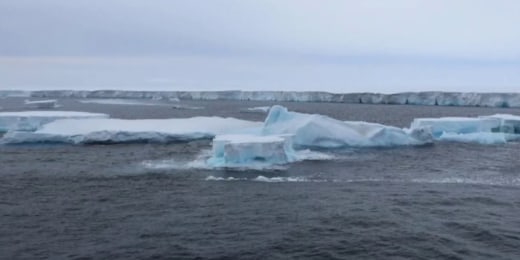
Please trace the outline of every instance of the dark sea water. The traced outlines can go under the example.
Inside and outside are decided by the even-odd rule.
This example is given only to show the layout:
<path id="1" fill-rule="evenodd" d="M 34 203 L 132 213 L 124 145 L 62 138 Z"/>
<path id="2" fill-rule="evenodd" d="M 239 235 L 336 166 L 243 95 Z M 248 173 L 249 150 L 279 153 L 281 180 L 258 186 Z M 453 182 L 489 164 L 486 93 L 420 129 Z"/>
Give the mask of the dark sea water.
<path id="1" fill-rule="evenodd" d="M 520 259 L 520 143 L 516 142 L 500 145 L 485 145 L 454 143 L 438 143 L 426 146 L 377 149 L 351 149 L 334 152 L 336 159 L 323 161 L 306 161 L 290 165 L 286 168 L 262 171 L 199 170 L 187 167 L 204 150 L 210 149 L 210 140 L 186 143 L 160 144 L 80 145 L 30 145 L 0 146 L 0 258 L 9 259 Z M 324 114 L 341 120 L 361 120 L 405 127 L 416 117 L 471 116 L 505 113 L 520 114 L 520 109 L 500 109 L 469 107 L 402 106 L 312 103 L 280 103 L 295 111 Z M 103 112 L 117 118 L 170 118 L 215 115 L 262 121 L 266 114 L 240 113 L 241 109 L 275 104 L 267 102 L 194 101 L 181 104 L 205 107 L 199 110 L 173 109 L 169 106 L 146 106 L 83 104 L 71 99 L 60 100 L 61 110 Z M 21 98 L 0 99 L 4 111 L 23 110 Z"/>

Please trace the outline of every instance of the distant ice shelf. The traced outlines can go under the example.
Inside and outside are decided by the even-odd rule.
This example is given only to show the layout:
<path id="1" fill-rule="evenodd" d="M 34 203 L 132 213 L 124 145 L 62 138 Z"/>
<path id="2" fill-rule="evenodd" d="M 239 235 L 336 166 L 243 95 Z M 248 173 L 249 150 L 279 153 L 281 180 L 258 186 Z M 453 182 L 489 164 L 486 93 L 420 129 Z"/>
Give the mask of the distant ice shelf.
<path id="1" fill-rule="evenodd" d="M 510 107 L 520 107 L 520 93 L 483 93 L 439 92 L 434 91 L 428 92 L 409 92 L 390 94 L 368 93 L 334 93 L 315 91 L 300 92 L 294 91 L 241 91 L 237 90 L 227 91 L 134 91 L 112 90 L 84 91 L 70 91 L 56 90 L 54 91 L 34 91 L 30 93 L 32 97 L 39 98 L 65 98 L 69 97 L 80 98 L 114 98 L 137 99 L 172 100 L 233 100 L 256 101 L 276 101 L 281 102 L 285 101 L 298 102 L 325 102 L 348 103 L 375 104 L 423 105 L 454 106 Z"/>

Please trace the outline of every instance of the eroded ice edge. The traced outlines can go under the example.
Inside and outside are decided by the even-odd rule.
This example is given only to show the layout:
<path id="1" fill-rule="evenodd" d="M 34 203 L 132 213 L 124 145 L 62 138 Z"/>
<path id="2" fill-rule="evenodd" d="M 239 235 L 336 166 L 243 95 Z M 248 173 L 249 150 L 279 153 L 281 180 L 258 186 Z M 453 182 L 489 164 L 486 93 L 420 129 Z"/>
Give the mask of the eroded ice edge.
<path id="1" fill-rule="evenodd" d="M 155 142 L 165 143 L 201 139 L 212 139 L 212 147 L 210 151 L 203 151 L 194 161 L 182 162 L 167 160 L 141 163 L 144 167 L 155 169 L 161 168 L 242 169 L 274 169 L 286 167 L 288 164 L 305 160 L 330 160 L 336 158 L 336 151 L 347 148 L 411 146 L 430 144 L 436 141 L 449 142 L 468 142 L 486 144 L 500 144 L 520 138 L 520 116 L 499 114 L 474 118 L 453 117 L 443 118 L 417 118 L 411 124 L 410 128 L 401 128 L 365 122 L 342 121 L 322 115 L 293 112 L 281 106 L 272 106 L 264 122 L 256 122 L 232 118 L 210 117 L 197 117 L 182 119 L 151 119 L 135 120 L 113 119 L 104 114 L 96 114 L 80 112 L 50 111 L 8 112 L 0 113 L 0 128 L 7 132 L 0 141 L 4 144 L 39 143 L 62 143 L 79 144 L 102 143 Z"/>

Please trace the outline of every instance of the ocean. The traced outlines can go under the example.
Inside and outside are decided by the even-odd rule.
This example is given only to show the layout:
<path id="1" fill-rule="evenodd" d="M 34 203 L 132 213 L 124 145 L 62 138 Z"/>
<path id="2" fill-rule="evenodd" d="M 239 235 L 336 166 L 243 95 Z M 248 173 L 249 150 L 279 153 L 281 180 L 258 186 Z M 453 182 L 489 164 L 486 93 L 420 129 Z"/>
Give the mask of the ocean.
<path id="1" fill-rule="evenodd" d="M 145 143 L 100 145 L 27 144 L 21 145 L 0 145 L 0 258 L 5 259 L 516 259 L 520 258 L 520 142 L 496 145 L 443 142 L 422 146 L 386 148 L 355 148 L 321 152 L 334 154 L 334 159 L 305 161 L 267 170 L 209 170 L 190 166 L 200 155 L 211 148 L 211 140 L 162 144 Z M 267 116 L 261 113 L 242 113 L 246 108 L 279 104 L 298 112 L 322 114 L 341 120 L 366 121 L 402 127 L 408 127 L 412 120 L 419 117 L 472 116 L 506 113 L 520 115 L 520 108 L 457 107 L 321 103 L 230 101 L 181 101 L 182 107 L 200 109 L 172 109 L 171 103 L 157 101 L 157 105 L 82 103 L 75 99 L 61 99 L 59 110 L 81 111 L 106 113 L 115 118 L 135 119 L 152 118 L 185 118 L 197 116 L 219 116 L 261 121 Z M 25 111 L 22 98 L 0 98 L 1 111 Z"/>

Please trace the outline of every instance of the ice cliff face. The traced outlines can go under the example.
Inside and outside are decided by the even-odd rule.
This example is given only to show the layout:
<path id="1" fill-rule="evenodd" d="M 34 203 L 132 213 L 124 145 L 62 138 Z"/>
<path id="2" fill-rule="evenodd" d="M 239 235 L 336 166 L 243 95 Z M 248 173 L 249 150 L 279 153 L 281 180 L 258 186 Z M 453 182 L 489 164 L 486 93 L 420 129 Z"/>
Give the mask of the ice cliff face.
<path id="1" fill-rule="evenodd" d="M 270 101 L 309 102 L 328 102 L 351 103 L 376 104 L 394 104 L 454 106 L 473 106 L 496 107 L 520 107 L 520 93 L 469 93 L 447 92 L 411 92 L 392 94 L 362 93 L 350 93 L 346 94 L 322 92 L 303 92 L 281 91 L 118 91 L 112 90 L 90 91 L 33 91 L 30 96 L 37 98 L 64 98 L 68 97 L 81 98 L 130 98 L 182 100 L 237 100 Z"/>

